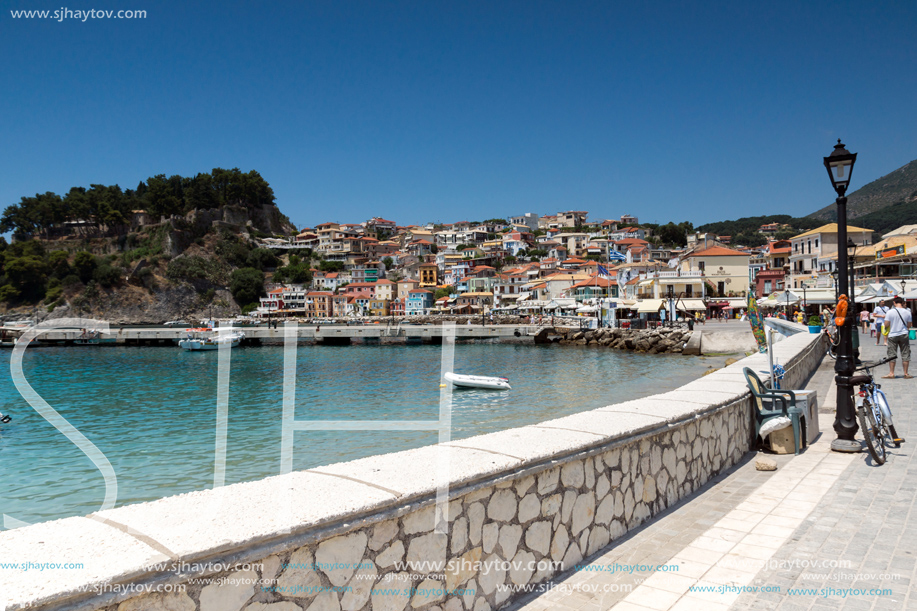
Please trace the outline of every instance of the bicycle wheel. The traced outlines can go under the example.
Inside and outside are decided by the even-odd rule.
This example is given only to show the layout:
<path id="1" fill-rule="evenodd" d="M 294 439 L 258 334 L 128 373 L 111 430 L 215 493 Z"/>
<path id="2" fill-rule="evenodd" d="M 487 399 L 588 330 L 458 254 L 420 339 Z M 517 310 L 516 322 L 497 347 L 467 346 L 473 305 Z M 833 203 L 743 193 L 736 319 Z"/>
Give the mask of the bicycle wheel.
<path id="1" fill-rule="evenodd" d="M 893 423 L 891 415 L 891 411 L 886 398 L 883 392 L 879 390 L 876 394 L 879 410 L 882 420 L 882 424 L 886 434 L 886 442 L 896 448 L 900 448 L 901 442 Z"/>
<path id="2" fill-rule="evenodd" d="M 880 465 L 884 464 L 886 460 L 885 446 L 883 442 L 884 435 L 881 434 L 878 423 L 875 420 L 875 415 L 872 405 L 865 401 L 863 406 L 858 409 L 857 416 L 870 453 L 874 460 Z"/>

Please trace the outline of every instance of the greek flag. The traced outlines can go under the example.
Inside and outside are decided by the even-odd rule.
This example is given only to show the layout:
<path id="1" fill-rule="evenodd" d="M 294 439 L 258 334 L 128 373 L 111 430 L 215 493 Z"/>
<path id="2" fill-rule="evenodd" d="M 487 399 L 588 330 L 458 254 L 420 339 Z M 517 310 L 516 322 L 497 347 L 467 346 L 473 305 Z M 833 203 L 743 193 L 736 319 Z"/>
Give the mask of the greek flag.
<path id="1" fill-rule="evenodd" d="M 610 251 L 608 256 L 609 260 L 624 261 L 626 258 L 626 256 L 618 251 Z"/>
<path id="2" fill-rule="evenodd" d="M 609 278 L 610 276 L 608 269 L 601 265 L 598 265 L 597 268 L 598 275 L 603 278 Z"/>

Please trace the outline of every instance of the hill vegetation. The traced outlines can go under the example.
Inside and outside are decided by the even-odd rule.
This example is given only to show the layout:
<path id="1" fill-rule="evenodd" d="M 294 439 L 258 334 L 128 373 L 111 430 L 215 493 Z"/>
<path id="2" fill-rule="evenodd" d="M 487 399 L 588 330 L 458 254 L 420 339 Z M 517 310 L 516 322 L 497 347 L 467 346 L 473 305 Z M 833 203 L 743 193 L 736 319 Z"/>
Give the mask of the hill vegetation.
<path id="1" fill-rule="evenodd" d="M 786 239 L 825 224 L 825 222 L 811 217 L 797 218 L 786 215 L 764 215 L 766 216 L 745 217 L 734 220 L 710 223 L 697 227 L 697 231 L 731 236 L 731 243 L 735 245 L 752 246 L 766 245 L 768 238 L 766 234 L 757 233 L 762 225 L 777 223 L 784 226 L 772 237 L 778 239 Z"/>
<path id="2" fill-rule="evenodd" d="M 857 226 L 864 226 L 881 231 L 883 230 L 873 226 L 878 223 L 885 223 L 895 217 L 899 219 L 893 226 L 917 223 L 916 207 L 907 205 L 917 202 L 917 159 L 849 194 L 847 206 L 849 219 L 857 219 Z M 837 207 L 832 203 L 811 214 L 811 217 L 827 222 L 837 221 Z M 887 210 L 893 207 L 899 208 L 894 213 L 874 216 L 873 225 L 863 220 L 865 216 Z M 909 215 L 902 218 L 901 214 Z M 887 227 L 887 230 L 895 227 Z"/>
<path id="3" fill-rule="evenodd" d="M 254 170 L 244 174 L 237 168 L 230 170 L 215 168 L 209 173 L 201 173 L 191 177 L 157 175 L 140 182 L 136 189 L 123 190 L 117 185 L 91 185 L 89 189 L 74 186 L 63 196 L 50 192 L 22 198 L 20 202 L 7 207 L 0 218 L 0 233 L 12 232 L 17 240 L 35 237 L 50 238 L 73 230 L 111 235 L 127 233 L 135 210 L 143 210 L 153 219 L 175 215 L 184 215 L 193 210 L 219 209 L 228 206 L 237 206 L 251 211 L 274 205 L 274 194 L 268 183 Z"/>
<path id="4" fill-rule="evenodd" d="M 292 227 L 274 204 L 273 190 L 257 172 L 215 169 L 210 173 L 189 177 L 155 175 L 132 190 L 122 191 L 119 186 L 92 185 L 89 189 L 75 187 L 62 197 L 50 192 L 25 198 L 6 208 L 0 220 L 0 231 L 13 231 L 12 244 L 0 237 L 0 310 L 13 311 L 34 318 L 93 314 L 112 321 L 156 322 L 208 313 L 230 315 L 253 308 L 264 293 L 265 273 L 300 279 L 310 277 L 311 253 L 307 251 L 287 265 L 270 250 L 254 247 L 250 238 L 268 233 L 288 234 Z M 137 225 L 138 210 L 143 211 L 144 223 Z"/>

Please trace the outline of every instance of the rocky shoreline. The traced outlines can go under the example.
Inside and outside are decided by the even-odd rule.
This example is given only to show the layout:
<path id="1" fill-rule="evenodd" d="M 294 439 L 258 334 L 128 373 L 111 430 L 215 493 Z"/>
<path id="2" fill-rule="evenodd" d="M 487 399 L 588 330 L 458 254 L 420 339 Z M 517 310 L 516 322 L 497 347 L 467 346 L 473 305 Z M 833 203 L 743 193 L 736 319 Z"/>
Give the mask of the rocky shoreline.
<path id="1" fill-rule="evenodd" d="M 535 344 L 556 343 L 562 345 L 586 345 L 636 351 L 652 354 L 663 353 L 681 353 L 693 332 L 682 328 L 665 328 L 641 330 L 622 329 L 622 328 L 588 330 L 574 329 L 551 328 L 540 331 L 535 337 Z"/>

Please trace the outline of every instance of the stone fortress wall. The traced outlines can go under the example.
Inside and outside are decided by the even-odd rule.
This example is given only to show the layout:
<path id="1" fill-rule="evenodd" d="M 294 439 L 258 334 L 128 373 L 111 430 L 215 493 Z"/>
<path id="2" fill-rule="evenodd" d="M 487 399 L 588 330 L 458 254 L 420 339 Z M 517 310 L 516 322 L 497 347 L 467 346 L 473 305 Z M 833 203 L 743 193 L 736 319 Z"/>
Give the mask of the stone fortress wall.
<path id="1" fill-rule="evenodd" d="M 525 594 L 511 586 L 530 586 L 557 577 L 734 466 L 752 447 L 752 406 L 741 368 L 767 369 L 766 355 L 758 354 L 669 392 L 515 429 L 208 490 L 0 533 L 0 558 L 35 558 L 43 554 L 60 562 L 83 562 L 83 570 L 0 572 L 0 608 L 17 609 L 68 609 L 118 611 L 495 611 Z M 800 388 L 824 355 L 821 335 L 797 334 L 775 344 L 776 358 L 787 369 L 784 388 Z M 445 478 L 450 487 L 446 534 L 434 528 L 436 491 Z"/>

